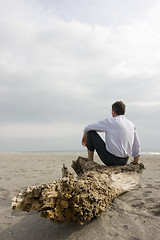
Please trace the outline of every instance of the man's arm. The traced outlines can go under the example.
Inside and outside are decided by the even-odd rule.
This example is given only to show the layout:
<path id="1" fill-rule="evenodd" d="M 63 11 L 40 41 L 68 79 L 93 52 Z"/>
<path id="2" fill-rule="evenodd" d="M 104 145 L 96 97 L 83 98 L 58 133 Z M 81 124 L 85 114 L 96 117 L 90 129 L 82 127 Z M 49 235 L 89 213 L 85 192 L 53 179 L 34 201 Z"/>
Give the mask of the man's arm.
<path id="1" fill-rule="evenodd" d="M 84 133 L 82 139 L 82 144 L 85 148 L 87 141 L 87 135 L 88 134 Z"/>
<path id="2" fill-rule="evenodd" d="M 140 142 L 136 131 L 136 127 L 134 130 L 134 140 L 132 148 L 132 155 L 134 158 L 135 163 L 137 160 L 138 162 L 139 157 L 141 154 L 141 149 Z"/>
<path id="3" fill-rule="evenodd" d="M 84 133 L 82 139 L 82 145 L 85 146 L 86 146 L 87 140 L 87 132 L 91 130 L 94 130 L 99 132 L 103 132 L 107 131 L 107 123 L 106 125 L 107 120 L 105 119 L 104 121 L 100 121 L 96 123 L 90 124 L 86 127 L 85 127 L 83 131 L 84 131 Z"/>
<path id="4" fill-rule="evenodd" d="M 85 127 L 83 131 L 86 133 L 91 130 L 94 130 L 98 132 L 107 132 L 107 130 L 109 127 L 108 119 L 105 119 L 105 120 L 90 124 L 89 125 Z"/>
<path id="5" fill-rule="evenodd" d="M 135 126 L 134 129 L 134 141 L 132 149 L 132 155 L 134 158 L 134 160 L 130 163 L 133 164 L 138 164 L 139 158 L 141 154 L 141 150 L 140 143 L 136 130 Z"/>

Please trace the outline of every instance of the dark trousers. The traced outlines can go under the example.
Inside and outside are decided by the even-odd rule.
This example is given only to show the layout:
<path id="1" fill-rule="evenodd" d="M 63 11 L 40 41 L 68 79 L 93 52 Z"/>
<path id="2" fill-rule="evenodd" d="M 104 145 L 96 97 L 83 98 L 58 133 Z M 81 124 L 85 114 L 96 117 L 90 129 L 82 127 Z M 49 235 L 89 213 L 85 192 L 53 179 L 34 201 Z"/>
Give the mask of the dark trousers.
<path id="1" fill-rule="evenodd" d="M 123 158 L 115 156 L 106 150 L 106 146 L 105 143 L 98 133 L 95 131 L 89 131 L 87 134 L 87 141 L 86 146 L 88 149 L 88 150 L 92 151 L 96 150 L 97 153 L 99 157 L 104 164 L 108 166 L 115 165 L 126 165 L 129 157 Z"/>

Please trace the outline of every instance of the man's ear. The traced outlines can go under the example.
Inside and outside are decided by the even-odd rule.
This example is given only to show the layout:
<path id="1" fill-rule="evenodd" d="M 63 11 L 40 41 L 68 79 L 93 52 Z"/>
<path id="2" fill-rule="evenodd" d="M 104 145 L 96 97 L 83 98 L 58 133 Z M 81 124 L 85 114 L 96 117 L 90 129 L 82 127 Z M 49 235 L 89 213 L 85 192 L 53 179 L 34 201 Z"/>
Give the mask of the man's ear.
<path id="1" fill-rule="evenodd" d="M 116 115 L 116 114 L 112 109 L 112 116 L 115 117 Z"/>

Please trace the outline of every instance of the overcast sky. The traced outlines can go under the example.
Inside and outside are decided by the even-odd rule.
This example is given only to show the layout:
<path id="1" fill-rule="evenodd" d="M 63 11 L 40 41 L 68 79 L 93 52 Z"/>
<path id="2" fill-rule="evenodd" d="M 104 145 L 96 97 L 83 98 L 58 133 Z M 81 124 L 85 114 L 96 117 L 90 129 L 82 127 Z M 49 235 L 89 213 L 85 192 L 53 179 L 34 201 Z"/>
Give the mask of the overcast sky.
<path id="1" fill-rule="evenodd" d="M 111 116 L 111 104 L 118 100 L 124 101 L 127 107 L 126 117 L 134 122 L 143 148 L 159 148 L 160 144 L 160 4 L 159 0 L 54 0 L 0 0 L 0 133 L 0 151 L 33 151 L 56 150 L 82 150 L 81 141 L 83 128 L 89 123 L 97 122 Z"/>

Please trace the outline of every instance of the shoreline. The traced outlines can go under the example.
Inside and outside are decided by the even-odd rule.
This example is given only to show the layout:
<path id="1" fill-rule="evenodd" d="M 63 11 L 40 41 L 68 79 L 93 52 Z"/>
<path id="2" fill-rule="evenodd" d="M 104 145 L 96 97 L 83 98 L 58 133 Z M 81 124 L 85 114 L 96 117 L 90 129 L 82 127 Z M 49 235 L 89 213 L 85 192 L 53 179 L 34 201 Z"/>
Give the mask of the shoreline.
<path id="1" fill-rule="evenodd" d="M 85 147 L 84 149 L 76 150 L 51 150 L 37 151 L 39 150 L 31 151 L 16 151 L 6 152 L 4 151 L 0 152 L 0 154 L 24 154 L 22 153 L 27 154 L 49 154 L 47 153 L 52 154 L 75 154 L 86 153 L 87 151 L 87 150 Z M 141 152 L 142 154 L 140 155 L 160 155 L 160 149 L 142 149 Z"/>

